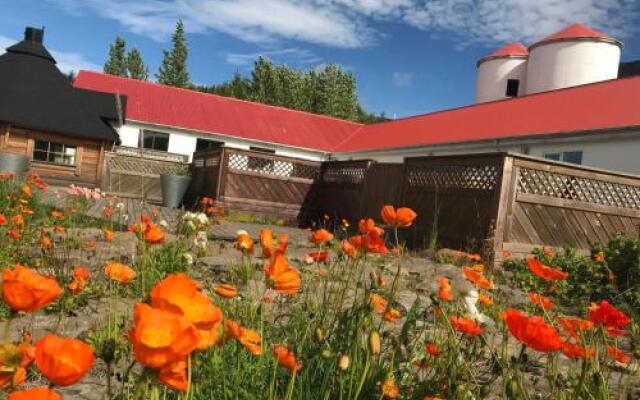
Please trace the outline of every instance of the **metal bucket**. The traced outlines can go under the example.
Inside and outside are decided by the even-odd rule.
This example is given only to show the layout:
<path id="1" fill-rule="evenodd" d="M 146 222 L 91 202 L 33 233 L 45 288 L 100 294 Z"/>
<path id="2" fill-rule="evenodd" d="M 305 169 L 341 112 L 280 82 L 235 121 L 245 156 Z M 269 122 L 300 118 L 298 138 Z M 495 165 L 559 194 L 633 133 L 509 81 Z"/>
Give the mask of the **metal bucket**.
<path id="1" fill-rule="evenodd" d="M 190 176 L 180 175 L 161 174 L 160 178 L 161 182 L 161 186 L 163 206 L 167 207 L 176 208 L 180 205 L 192 179 Z"/>
<path id="2" fill-rule="evenodd" d="M 29 170 L 30 162 L 30 158 L 26 155 L 22 154 L 4 153 L 0 153 L 0 173 L 14 173 L 19 176 L 23 175 Z"/>

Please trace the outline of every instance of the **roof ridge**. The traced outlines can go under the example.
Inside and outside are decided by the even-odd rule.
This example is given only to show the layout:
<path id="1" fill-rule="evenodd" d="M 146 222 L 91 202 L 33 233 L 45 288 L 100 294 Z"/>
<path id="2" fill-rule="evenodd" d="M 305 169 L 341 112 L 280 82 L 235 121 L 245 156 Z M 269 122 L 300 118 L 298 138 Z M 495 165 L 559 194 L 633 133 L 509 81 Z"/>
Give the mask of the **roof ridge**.
<path id="1" fill-rule="evenodd" d="M 78 76 L 83 73 L 106 76 L 117 79 L 129 81 L 137 81 L 136 83 L 162 87 L 170 90 L 183 91 L 205 96 L 210 96 L 230 101 L 246 103 L 264 107 L 272 108 L 286 111 L 299 113 L 331 120 L 348 123 L 360 127 L 366 125 L 357 122 L 317 113 L 293 109 L 281 106 L 271 105 L 263 103 L 235 98 L 216 94 L 203 92 L 191 89 L 176 87 L 155 82 L 139 80 L 131 78 L 108 74 L 96 71 L 86 70 L 79 70 Z"/>

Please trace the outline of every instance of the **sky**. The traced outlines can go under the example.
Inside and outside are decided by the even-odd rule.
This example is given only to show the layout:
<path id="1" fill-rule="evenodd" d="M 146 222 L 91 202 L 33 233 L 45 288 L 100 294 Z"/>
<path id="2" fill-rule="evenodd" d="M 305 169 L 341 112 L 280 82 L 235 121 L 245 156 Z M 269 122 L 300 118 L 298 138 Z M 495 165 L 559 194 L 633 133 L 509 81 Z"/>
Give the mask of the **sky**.
<path id="1" fill-rule="evenodd" d="M 170 37 L 178 19 L 184 20 L 190 52 L 188 62 L 193 82 L 207 85 L 227 81 L 236 71 L 249 75 L 255 57 L 262 55 L 297 68 L 310 69 L 329 63 L 339 64 L 353 73 L 357 79 L 361 104 L 370 112 L 385 112 L 388 117 L 403 117 L 471 104 L 475 94 L 476 60 L 513 41 L 520 40 L 527 45 L 572 23 L 583 23 L 624 41 L 622 61 L 640 59 L 640 0 L 259 0 L 0 0 L 0 51 L 22 38 L 25 26 L 45 27 L 45 44 L 52 53 L 63 71 L 83 69 L 101 70 L 107 56 L 109 45 L 117 35 L 124 37 L 129 48 L 139 48 L 154 80 L 163 50 L 171 48 Z"/>

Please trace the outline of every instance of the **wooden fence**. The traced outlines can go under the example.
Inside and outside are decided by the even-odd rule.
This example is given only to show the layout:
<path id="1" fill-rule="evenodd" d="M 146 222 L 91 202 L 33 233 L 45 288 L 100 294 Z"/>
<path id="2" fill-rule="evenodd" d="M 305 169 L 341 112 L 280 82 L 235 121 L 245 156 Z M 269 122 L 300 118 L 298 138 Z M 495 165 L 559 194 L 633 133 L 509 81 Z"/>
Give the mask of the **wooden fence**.
<path id="1" fill-rule="evenodd" d="M 154 202 L 160 202 L 162 198 L 160 183 L 160 174 L 167 173 L 173 173 L 184 167 L 189 158 L 179 154 L 127 147 L 117 147 L 111 152 L 105 152 L 105 156 L 101 186 L 103 190 L 114 195 L 127 198 L 139 198 Z"/>
<path id="2" fill-rule="evenodd" d="M 209 196 L 217 199 L 223 203 L 228 212 L 243 211 L 282 218 L 289 221 L 307 220 L 306 213 L 311 212 L 310 204 L 317 204 L 313 200 L 315 193 L 315 185 L 320 169 L 320 163 L 258 152 L 223 148 L 217 148 L 194 153 L 193 172 L 193 184 L 190 190 L 192 202 L 199 196 Z"/>
<path id="3" fill-rule="evenodd" d="M 384 204 L 404 205 L 413 208 L 419 216 L 413 227 L 405 232 L 409 244 L 415 247 L 423 247 L 430 238 L 434 238 L 442 245 L 488 253 L 500 260 L 503 249 L 517 255 L 526 254 L 536 247 L 547 246 L 555 248 L 569 246 L 586 252 L 595 242 L 605 242 L 619 232 L 637 236 L 640 223 L 640 177 L 509 153 L 476 154 L 413 158 L 406 159 L 404 164 L 378 164 L 370 160 L 358 161 L 330 162 L 323 165 L 317 189 L 317 212 L 354 221 L 369 216 L 379 219 L 379 209 Z"/>

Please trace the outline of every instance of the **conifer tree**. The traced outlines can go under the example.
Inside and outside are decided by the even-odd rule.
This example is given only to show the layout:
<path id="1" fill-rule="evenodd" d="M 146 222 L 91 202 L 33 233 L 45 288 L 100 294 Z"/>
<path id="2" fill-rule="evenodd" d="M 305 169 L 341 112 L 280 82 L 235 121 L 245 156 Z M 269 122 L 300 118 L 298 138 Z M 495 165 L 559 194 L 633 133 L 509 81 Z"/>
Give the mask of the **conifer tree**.
<path id="1" fill-rule="evenodd" d="M 172 38 L 173 48 L 169 51 L 163 50 L 164 57 L 157 76 L 159 83 L 179 87 L 185 88 L 190 86 L 190 78 L 187 66 L 188 49 L 182 20 L 178 20 Z"/>
<path id="2" fill-rule="evenodd" d="M 110 45 L 109 57 L 105 64 L 104 63 L 103 71 L 108 74 L 127 77 L 127 62 L 125 53 L 126 47 L 126 43 L 124 39 L 119 36 L 118 35 L 115 39 L 114 43 Z"/>
<path id="3" fill-rule="evenodd" d="M 148 68 L 143 62 L 141 54 L 138 50 L 134 48 L 127 53 L 127 69 L 128 75 L 130 78 L 147 81 L 148 79 Z"/>

